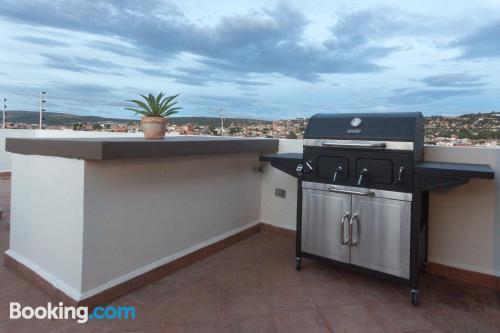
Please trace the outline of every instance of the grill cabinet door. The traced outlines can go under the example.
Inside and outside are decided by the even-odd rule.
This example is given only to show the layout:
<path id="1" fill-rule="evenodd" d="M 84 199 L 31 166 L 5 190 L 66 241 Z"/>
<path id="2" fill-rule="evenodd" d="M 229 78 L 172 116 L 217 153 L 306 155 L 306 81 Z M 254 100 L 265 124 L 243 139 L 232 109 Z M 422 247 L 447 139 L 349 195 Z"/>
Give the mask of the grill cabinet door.
<path id="1" fill-rule="evenodd" d="M 351 264 L 367 268 L 405 278 L 409 278 L 410 252 L 411 212 L 411 202 L 373 197 L 368 197 L 352 195 L 352 243 L 358 243 L 351 246 Z"/>
<path id="2" fill-rule="evenodd" d="M 303 189 L 302 224 L 301 242 L 302 251 L 308 253 L 335 260 L 345 262 L 349 262 L 349 245 L 342 245 L 342 237 L 348 241 L 348 217 L 344 217 L 344 235 L 341 235 L 343 216 L 350 213 L 351 203 L 351 195 L 308 189 Z"/>

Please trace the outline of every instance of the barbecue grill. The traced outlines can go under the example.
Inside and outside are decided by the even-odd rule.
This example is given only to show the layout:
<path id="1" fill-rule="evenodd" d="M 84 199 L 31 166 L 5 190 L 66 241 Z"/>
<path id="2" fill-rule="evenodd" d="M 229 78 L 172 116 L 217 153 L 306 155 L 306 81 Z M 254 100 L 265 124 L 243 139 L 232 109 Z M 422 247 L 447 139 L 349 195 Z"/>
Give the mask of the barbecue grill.
<path id="1" fill-rule="evenodd" d="M 428 191 L 439 188 L 455 186 L 468 182 L 470 178 L 494 178 L 494 173 L 485 165 L 423 162 L 424 152 L 424 119 L 422 113 L 381 113 L 377 114 L 317 114 L 310 119 L 304 135 L 303 154 L 281 154 L 262 156 L 261 160 L 270 162 L 274 166 L 298 178 L 297 228 L 296 239 L 296 270 L 302 269 L 302 258 L 306 257 L 316 259 L 349 269 L 379 277 L 407 283 L 410 287 L 411 303 L 417 306 L 419 293 L 418 284 L 419 273 L 426 259 Z"/>

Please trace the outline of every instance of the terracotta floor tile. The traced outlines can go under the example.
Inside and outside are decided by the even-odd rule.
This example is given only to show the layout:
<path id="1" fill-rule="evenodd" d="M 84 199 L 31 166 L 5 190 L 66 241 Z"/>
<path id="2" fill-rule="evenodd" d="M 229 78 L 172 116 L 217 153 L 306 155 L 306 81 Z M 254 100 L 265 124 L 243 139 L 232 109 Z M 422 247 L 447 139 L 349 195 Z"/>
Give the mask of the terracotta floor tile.
<path id="1" fill-rule="evenodd" d="M 320 313 L 316 311 L 308 311 L 304 312 L 296 312 L 283 314 L 274 316 L 274 322 L 277 332 L 290 333 L 295 333 L 293 332 L 302 333 L 306 332 L 309 333 L 318 333 L 331 332 Z"/>
<path id="2" fill-rule="evenodd" d="M 271 310 L 271 306 L 269 298 L 269 293 L 265 290 L 252 290 L 250 291 L 242 291 L 222 293 L 219 300 L 220 302 L 220 311 L 221 319 L 228 321 L 233 319 L 270 314 Z"/>
<path id="3" fill-rule="evenodd" d="M 284 270 L 295 269 L 295 259 L 294 255 L 290 254 L 290 256 L 285 258 L 283 257 L 273 255 L 269 255 L 265 257 L 258 258 L 256 265 L 253 267 L 262 271 L 269 270 Z"/>
<path id="4" fill-rule="evenodd" d="M 186 272 L 186 274 L 217 274 L 221 269 L 224 264 L 225 260 L 222 255 L 225 251 L 220 251 L 189 266 L 184 268 L 185 269 L 181 270 Z"/>
<path id="5" fill-rule="evenodd" d="M 303 263 L 302 268 L 300 272 L 300 278 L 303 283 L 310 284 L 315 284 L 319 283 L 332 281 L 339 280 L 340 276 L 337 271 L 333 267 L 309 260 L 305 260 Z"/>
<path id="6" fill-rule="evenodd" d="M 260 269 L 262 281 L 262 286 L 265 287 L 295 286 L 301 285 L 301 280 L 300 278 L 301 272 L 297 272 L 291 264 L 290 266 L 276 269 L 277 268 Z"/>
<path id="7" fill-rule="evenodd" d="M 330 327 L 336 333 L 342 333 L 346 332 L 353 333 L 380 333 L 385 331 L 381 325 L 367 307 L 363 305 L 358 305 L 356 306 L 336 307 L 324 308 L 320 310 Z"/>
<path id="8" fill-rule="evenodd" d="M 166 325 L 191 323 L 196 322 L 206 322 L 215 323 L 218 319 L 218 295 L 214 293 L 212 294 L 194 294 L 190 296 L 184 296 L 173 299 L 167 310 L 165 317 L 164 316 Z"/>
<path id="9" fill-rule="evenodd" d="M 243 256 L 236 259 L 232 259 L 224 258 L 220 270 L 216 273 L 223 272 L 232 272 L 244 270 L 254 270 L 260 268 L 264 259 L 257 256 Z"/>
<path id="10" fill-rule="evenodd" d="M 417 330 L 434 330 L 438 328 L 433 324 L 431 320 L 425 317 L 422 309 L 413 307 L 410 302 L 395 302 L 391 303 L 386 303 L 374 305 L 370 305 L 369 308 L 375 317 L 388 332 L 409 332 Z"/>
<path id="11" fill-rule="evenodd" d="M 314 310 L 315 306 L 309 293 L 305 287 L 299 286 L 284 286 L 276 288 L 269 290 L 269 298 L 273 313 L 297 312 L 300 311 Z"/>
<path id="12" fill-rule="evenodd" d="M 134 291 L 128 295 L 139 303 L 152 305 L 157 304 L 168 302 L 172 300 L 176 292 L 180 291 L 175 289 L 175 281 L 167 278 L 150 284 L 140 289 Z"/>
<path id="13" fill-rule="evenodd" d="M 314 302 L 319 307 L 337 306 L 358 305 L 362 305 L 363 303 L 358 294 L 352 285 L 345 281 L 340 280 L 338 281 L 332 281 L 320 283 L 314 285 L 310 285 L 308 288 Z"/>
<path id="14" fill-rule="evenodd" d="M 241 319 L 236 319 L 226 322 L 222 324 L 221 331 L 225 333 L 267 333 L 274 332 L 273 324 L 271 316 L 255 316 Z"/>
<path id="15" fill-rule="evenodd" d="M 482 309 L 466 309 L 459 307 L 461 305 L 453 306 L 435 302 L 426 304 L 421 309 L 423 316 L 434 324 L 434 326 L 445 332 L 500 332 L 500 322 L 496 316 L 491 314 L 490 309 L 486 308 Z"/>
<path id="16" fill-rule="evenodd" d="M 167 325 L 161 329 L 160 333 L 214 333 L 219 332 L 218 327 L 216 323 L 210 323 L 198 322 L 196 323 L 191 323 L 172 325 Z"/>
<path id="17" fill-rule="evenodd" d="M 224 271 L 217 274 L 217 279 L 218 287 L 220 291 L 224 291 L 244 290 L 253 289 L 261 287 L 261 276 L 257 270 L 253 270 L 245 269 L 246 270 L 230 271 Z"/>
<path id="18" fill-rule="evenodd" d="M 376 279 L 371 279 L 371 280 L 360 282 L 353 285 L 355 292 L 362 302 L 366 304 L 374 304 L 387 303 L 401 301 L 406 301 L 410 299 L 410 291 L 408 287 L 394 283 L 383 281 Z"/>
<path id="19" fill-rule="evenodd" d="M 130 319 L 110 320 L 106 319 L 89 321 L 86 325 L 91 328 L 98 328 L 101 326 L 107 327 L 108 329 L 134 330 L 154 329 L 162 327 L 166 319 L 166 312 L 170 303 L 151 303 L 145 304 L 138 301 L 130 295 L 128 295 L 108 304 L 114 306 L 134 306 L 136 310 L 136 319 Z"/>
<path id="20" fill-rule="evenodd" d="M 31 320 L 17 319 L 13 319 L 2 324 L 2 328 L 5 332 L 20 333 L 45 332 L 56 327 L 61 324 L 56 320 Z"/>
<path id="21" fill-rule="evenodd" d="M 116 322 L 108 321 L 99 321 L 99 323 L 93 322 L 84 323 L 80 324 L 74 321 L 66 321 L 46 332 L 48 333 L 91 333 L 106 333 L 123 332 L 124 329 L 122 327 L 118 326 Z"/>
<path id="22" fill-rule="evenodd" d="M 177 276 L 176 279 L 177 281 L 174 286 L 174 296 L 187 296 L 199 294 L 209 294 L 217 292 L 218 288 L 217 278 L 215 273 L 211 274 L 199 274 L 188 276 Z"/>

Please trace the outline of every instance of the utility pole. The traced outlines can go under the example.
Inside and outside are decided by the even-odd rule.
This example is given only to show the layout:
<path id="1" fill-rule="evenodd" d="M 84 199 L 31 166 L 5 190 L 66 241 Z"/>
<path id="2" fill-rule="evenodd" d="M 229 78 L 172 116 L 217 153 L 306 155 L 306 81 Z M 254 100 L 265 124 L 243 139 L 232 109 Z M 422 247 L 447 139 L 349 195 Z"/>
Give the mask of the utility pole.
<path id="1" fill-rule="evenodd" d="M 217 110 L 219 111 L 221 124 L 221 136 L 224 136 L 224 127 L 223 114 L 223 110 L 221 109 Z"/>
<path id="2" fill-rule="evenodd" d="M 6 103 L 7 99 L 5 97 L 3 100 L 3 128 L 4 130 L 6 127 L 6 110 L 7 106 Z"/>
<path id="3" fill-rule="evenodd" d="M 44 103 L 46 102 L 44 98 L 46 93 L 47 92 L 42 91 L 40 95 L 40 106 L 39 123 L 39 129 L 42 129 L 43 116 L 43 112 L 45 111 L 44 107 Z"/>

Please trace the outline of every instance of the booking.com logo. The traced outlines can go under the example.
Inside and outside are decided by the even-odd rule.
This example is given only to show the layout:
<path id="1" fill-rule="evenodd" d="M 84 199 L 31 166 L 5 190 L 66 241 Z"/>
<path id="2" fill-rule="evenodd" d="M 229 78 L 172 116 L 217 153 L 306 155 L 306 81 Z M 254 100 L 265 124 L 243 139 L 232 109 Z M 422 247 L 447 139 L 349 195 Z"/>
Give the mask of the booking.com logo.
<path id="1" fill-rule="evenodd" d="M 16 302 L 10 302 L 10 319 L 35 319 L 75 319 L 79 323 L 85 323 L 89 320 L 101 320 L 105 319 L 112 320 L 127 320 L 136 318 L 136 310 L 134 306 L 105 306 L 107 307 L 98 306 L 92 309 L 91 313 L 89 313 L 89 308 L 85 306 L 73 307 L 75 306 L 64 306 L 63 302 L 59 302 L 58 305 L 54 305 L 50 302 L 45 306 L 39 306 L 35 307 L 27 306 L 22 307 L 20 303 Z"/>

